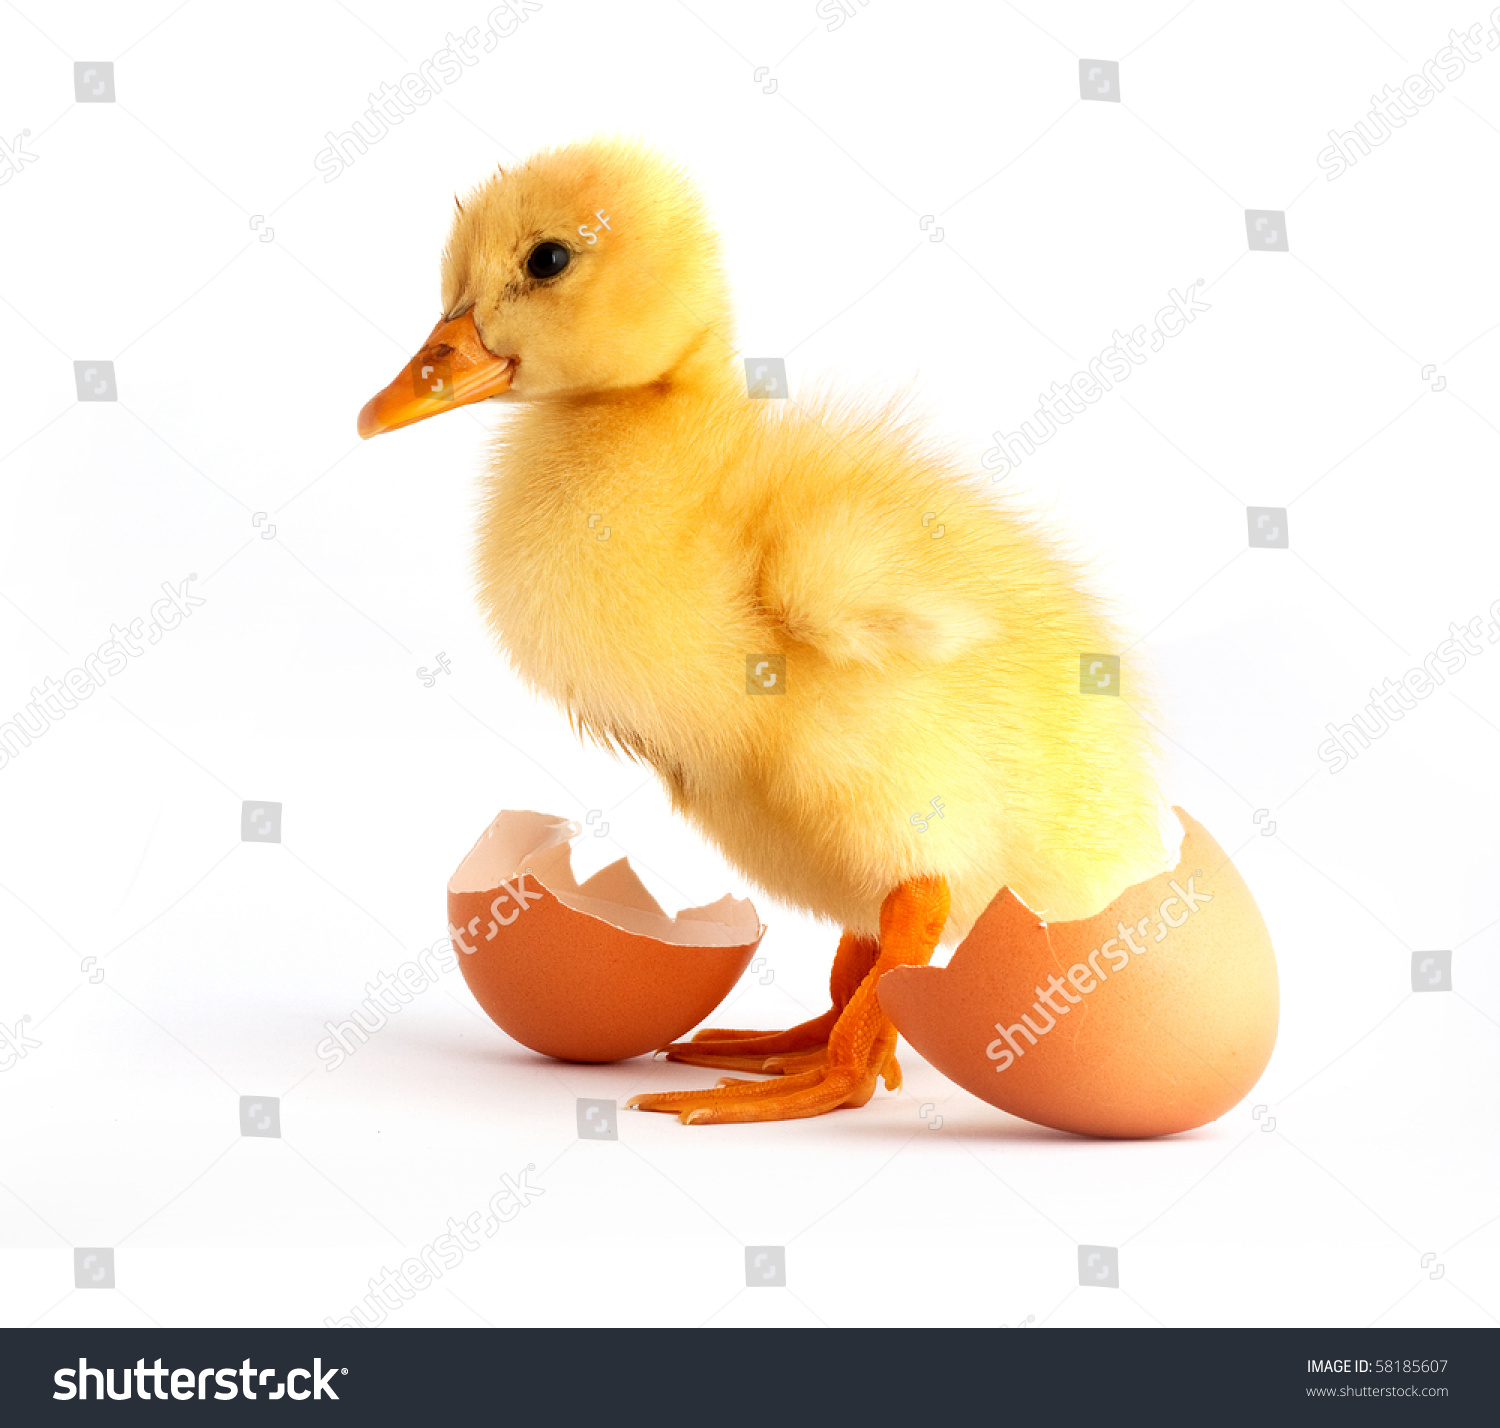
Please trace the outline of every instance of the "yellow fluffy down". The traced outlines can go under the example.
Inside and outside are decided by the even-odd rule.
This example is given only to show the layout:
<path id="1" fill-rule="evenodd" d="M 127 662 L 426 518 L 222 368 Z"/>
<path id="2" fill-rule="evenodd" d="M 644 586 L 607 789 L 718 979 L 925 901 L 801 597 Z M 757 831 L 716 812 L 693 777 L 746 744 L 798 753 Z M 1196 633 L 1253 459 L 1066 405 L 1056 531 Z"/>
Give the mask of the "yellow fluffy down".
<path id="1" fill-rule="evenodd" d="M 597 140 L 538 155 L 463 199 L 444 258 L 443 303 L 450 316 L 470 305 L 489 351 L 515 357 L 514 416 L 497 437 L 477 556 L 481 598 L 497 638 L 527 682 L 566 708 L 582 730 L 656 768 L 674 803 L 743 874 L 775 897 L 864 934 L 876 932 L 881 899 L 903 879 L 941 873 L 952 887 L 948 943 L 964 933 L 1003 884 L 1052 918 L 1082 918 L 1163 864 L 1150 745 L 1131 665 L 1120 698 L 1079 692 L 1080 654 L 1122 652 L 1122 642 L 1071 562 L 962 464 L 921 442 L 895 411 L 831 399 L 751 400 L 734 346 L 716 236 L 695 193 L 677 169 L 638 145 Z M 526 274 L 526 255 L 542 239 L 565 243 L 574 256 L 562 276 L 540 283 Z"/>

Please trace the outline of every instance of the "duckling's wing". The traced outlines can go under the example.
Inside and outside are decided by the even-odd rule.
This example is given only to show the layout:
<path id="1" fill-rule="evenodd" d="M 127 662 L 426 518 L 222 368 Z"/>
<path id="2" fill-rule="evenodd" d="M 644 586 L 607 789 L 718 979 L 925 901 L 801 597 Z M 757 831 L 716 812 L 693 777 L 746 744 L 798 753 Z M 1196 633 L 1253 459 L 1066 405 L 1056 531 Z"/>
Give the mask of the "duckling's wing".
<path id="1" fill-rule="evenodd" d="M 951 492 L 944 510 L 923 509 L 924 500 L 908 501 L 896 490 L 863 493 L 847 490 L 799 506 L 775 524 L 761 550 L 759 602 L 792 641 L 812 646 L 834 663 L 880 663 L 897 656 L 945 662 L 1000 634 L 996 586 L 981 557 L 985 541 L 966 538 L 963 517 L 976 511 L 955 512 Z"/>

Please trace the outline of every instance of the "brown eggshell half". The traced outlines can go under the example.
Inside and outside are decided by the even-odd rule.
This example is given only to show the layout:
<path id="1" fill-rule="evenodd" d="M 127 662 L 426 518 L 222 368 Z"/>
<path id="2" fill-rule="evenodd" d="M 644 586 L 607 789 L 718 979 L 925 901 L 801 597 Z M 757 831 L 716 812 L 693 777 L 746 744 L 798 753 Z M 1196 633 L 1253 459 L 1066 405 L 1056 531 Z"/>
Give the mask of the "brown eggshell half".
<path id="1" fill-rule="evenodd" d="M 1222 1116 L 1251 1090 L 1269 1061 L 1278 1030 L 1279 984 L 1270 937 L 1249 890 L 1218 843 L 1193 818 L 1175 809 L 1185 831 L 1177 869 L 1126 889 L 1106 910 L 1087 920 L 1047 925 L 1007 888 L 1000 891 L 943 968 L 897 968 L 884 975 L 876 988 L 880 1004 L 917 1052 L 964 1089 L 1013 1115 L 1060 1130 L 1100 1137 L 1154 1137 L 1189 1130 Z M 1126 926 L 1140 954 L 1120 938 L 1119 924 Z M 1179 894 L 1199 895 L 1195 912 Z M 1059 978 L 1064 990 L 1049 990 L 1048 976 Z"/>
<path id="2" fill-rule="evenodd" d="M 765 931 L 750 903 L 729 898 L 668 917 L 622 858 L 578 885 L 571 870 L 569 842 L 581 831 L 576 823 L 532 812 L 505 811 L 495 819 L 457 869 L 447 888 L 450 933 L 463 977 L 481 1007 L 501 1029 L 530 1049 L 565 1061 L 608 1062 L 643 1055 L 685 1035 L 715 1009 L 743 974 Z"/>

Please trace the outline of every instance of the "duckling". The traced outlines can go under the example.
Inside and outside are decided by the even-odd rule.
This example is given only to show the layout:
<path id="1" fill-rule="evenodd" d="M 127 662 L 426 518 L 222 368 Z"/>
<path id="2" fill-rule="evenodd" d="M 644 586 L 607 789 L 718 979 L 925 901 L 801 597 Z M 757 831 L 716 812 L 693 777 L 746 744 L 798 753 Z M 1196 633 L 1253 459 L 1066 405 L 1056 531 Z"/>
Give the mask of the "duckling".
<path id="1" fill-rule="evenodd" d="M 366 438 L 481 399 L 517 407 L 496 436 L 478 536 L 477 583 L 489 626 L 521 677 L 566 710 L 579 732 L 656 770 L 673 804 L 745 877 L 781 900 L 842 927 L 825 1014 L 784 1031 L 707 1030 L 663 1050 L 676 1062 L 770 1075 L 766 1081 L 726 1076 L 715 1088 L 637 1096 L 629 1104 L 703 1124 L 809 1117 L 869 1102 L 879 1079 L 899 1090 L 895 1030 L 874 996 L 879 977 L 959 940 L 1003 885 L 1054 920 L 1094 914 L 1121 888 L 1163 867 L 1150 731 L 1139 700 L 1080 692 L 1080 662 L 1123 647 L 1078 564 L 964 464 L 926 441 L 895 401 L 880 406 L 824 394 L 794 402 L 754 399 L 737 358 L 718 238 L 698 194 L 682 170 L 642 144 L 599 138 L 539 153 L 458 201 L 442 262 L 441 319 L 410 365 L 359 414 Z"/>

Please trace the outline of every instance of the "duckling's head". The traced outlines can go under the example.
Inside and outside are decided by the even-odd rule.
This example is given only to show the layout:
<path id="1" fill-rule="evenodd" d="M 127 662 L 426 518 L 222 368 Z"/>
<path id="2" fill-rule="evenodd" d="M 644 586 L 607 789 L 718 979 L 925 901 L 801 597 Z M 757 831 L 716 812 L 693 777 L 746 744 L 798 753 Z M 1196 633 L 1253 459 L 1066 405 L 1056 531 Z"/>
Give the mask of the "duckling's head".
<path id="1" fill-rule="evenodd" d="M 360 413 L 359 431 L 367 437 L 485 398 L 530 399 L 579 396 L 662 383 L 687 356 L 712 341 L 728 345 L 729 317 L 717 238 L 696 192 L 680 170 L 644 146 L 609 138 L 538 153 L 516 168 L 500 171 L 457 204 L 442 264 L 442 319 L 407 368 Z"/>

